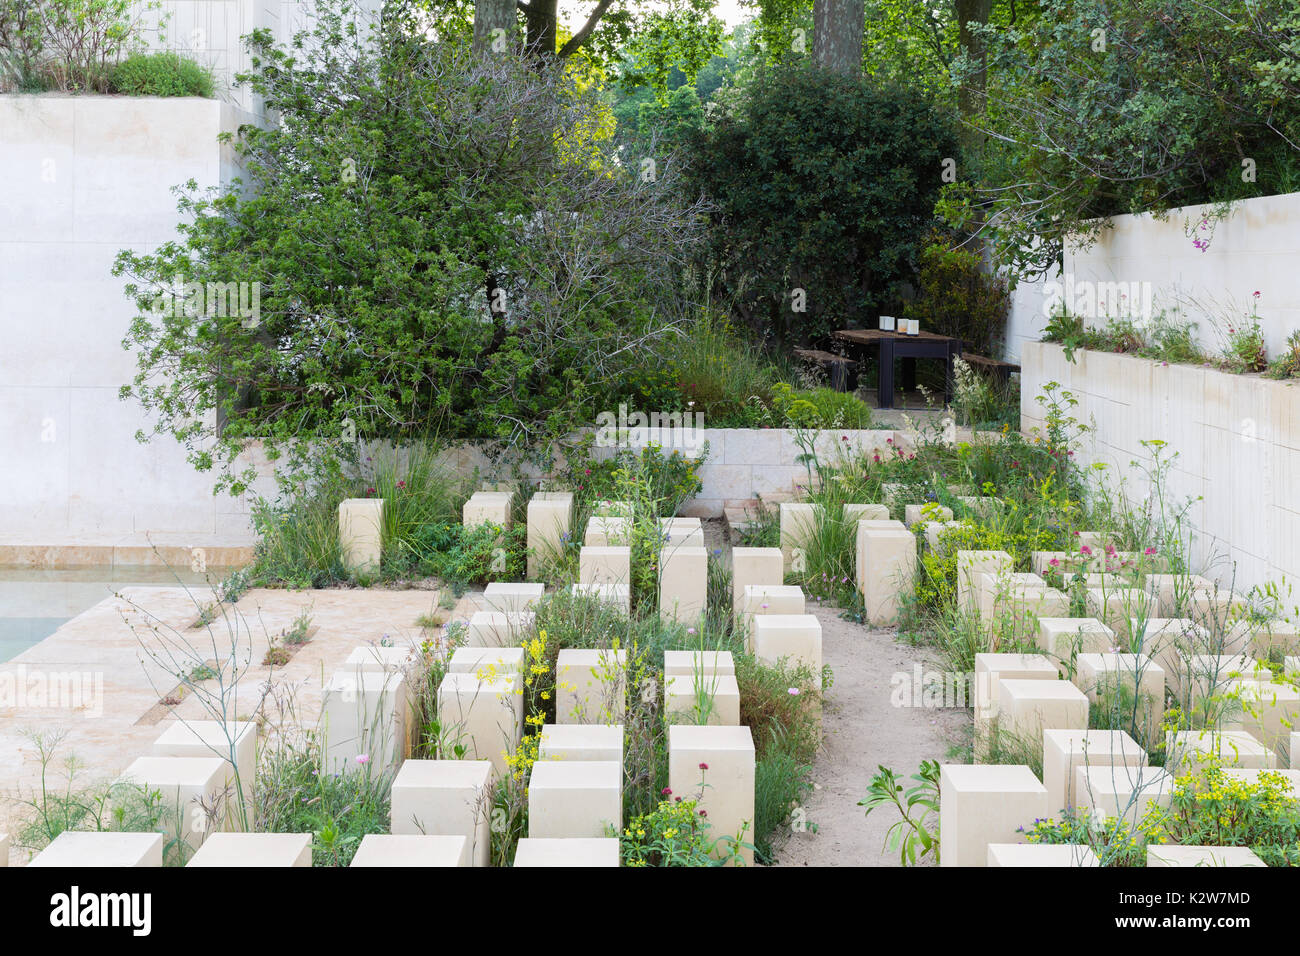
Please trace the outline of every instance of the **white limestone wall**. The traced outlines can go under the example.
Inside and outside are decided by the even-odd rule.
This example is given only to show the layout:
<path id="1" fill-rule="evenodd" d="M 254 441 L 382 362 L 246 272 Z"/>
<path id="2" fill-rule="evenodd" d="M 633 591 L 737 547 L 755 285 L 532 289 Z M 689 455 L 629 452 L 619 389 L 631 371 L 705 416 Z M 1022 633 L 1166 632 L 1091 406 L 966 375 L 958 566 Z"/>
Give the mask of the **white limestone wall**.
<path id="1" fill-rule="evenodd" d="M 211 496 L 211 477 L 195 473 L 174 441 L 137 444 L 134 434 L 150 425 L 136 402 L 118 400 L 118 388 L 134 376 L 135 357 L 120 345 L 135 311 L 110 269 L 120 249 L 149 250 L 176 236 L 176 200 L 169 187 L 193 178 L 203 187 L 227 183 L 235 171 L 234 157 L 216 136 L 254 118 L 216 100 L 43 95 L 0 97 L 0 373 L 0 537 L 34 543 L 124 541 L 144 534 L 179 535 L 194 545 L 215 541 L 238 543 L 252 539 L 245 503 Z"/>
<path id="2" fill-rule="evenodd" d="M 1268 350 L 1275 355 L 1290 332 L 1300 327 L 1300 192 L 1247 200 L 1235 205 L 1226 219 L 1200 226 L 1212 210 L 1207 206 L 1191 206 L 1173 211 L 1163 221 L 1149 214 L 1115 216 L 1098 242 L 1086 249 L 1067 247 L 1064 258 L 1065 275 L 1079 282 L 1134 282 L 1151 284 L 1154 308 L 1179 309 L 1183 317 L 1197 323 L 1197 335 L 1203 347 L 1215 353 L 1223 346 L 1223 333 L 1243 317 L 1258 291 L 1257 307 Z M 1196 242 L 1209 245 L 1198 249 Z"/>
<path id="3" fill-rule="evenodd" d="M 1300 579 L 1300 501 L 1295 491 L 1300 475 L 1300 384 L 1221 372 L 1209 368 L 1172 365 L 1110 353 L 1077 351 L 1075 363 L 1067 362 L 1059 345 L 1033 343 L 1022 346 L 1022 428 L 1042 427 L 1042 409 L 1034 400 L 1046 382 L 1057 382 L 1080 401 L 1071 415 L 1096 427 L 1076 455 L 1081 463 L 1105 462 L 1111 482 L 1123 476 L 1130 482 L 1130 493 L 1139 500 L 1146 495 L 1143 474 L 1131 462 L 1151 463 L 1151 452 L 1141 444 L 1145 440 L 1167 441 L 1169 451 L 1178 453 L 1166 492 L 1166 503 L 1194 499 L 1190 516 L 1198 533 L 1194 551 L 1196 571 L 1240 589 L 1270 581 L 1294 584 Z M 1300 592 L 1286 597 L 1288 609 L 1300 601 Z"/>
<path id="4" fill-rule="evenodd" d="M 1021 280 L 1012 291 L 1003 349 L 1002 360 L 1020 364 L 1023 343 L 1040 341 L 1047 323 L 1048 309 L 1045 303 L 1045 292 L 1047 283 L 1059 280 L 1059 270 L 1053 270 L 1047 277 L 1030 280 Z"/>

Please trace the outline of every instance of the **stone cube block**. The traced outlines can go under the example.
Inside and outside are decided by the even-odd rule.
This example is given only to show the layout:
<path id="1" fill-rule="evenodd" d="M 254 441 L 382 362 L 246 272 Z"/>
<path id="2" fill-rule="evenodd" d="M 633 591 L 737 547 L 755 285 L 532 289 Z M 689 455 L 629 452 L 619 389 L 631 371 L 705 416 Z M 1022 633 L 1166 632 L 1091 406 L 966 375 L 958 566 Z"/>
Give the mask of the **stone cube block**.
<path id="1" fill-rule="evenodd" d="M 630 546 L 589 547 L 585 546 L 579 552 L 579 583 L 585 585 L 629 585 L 631 581 L 630 567 L 631 555 Z"/>
<path id="2" fill-rule="evenodd" d="M 622 765 L 614 761 L 548 761 L 534 762 L 528 788 L 529 837 L 559 839 L 608 837 L 611 826 L 616 834 L 622 823 Z"/>
<path id="3" fill-rule="evenodd" d="M 471 867 L 470 840 L 463 835 L 385 834 L 366 834 L 350 864 L 352 868 L 393 867 Z"/>
<path id="4" fill-rule="evenodd" d="M 576 761 L 616 762 L 622 767 L 624 748 L 624 728 L 620 725 L 582 724 L 544 724 L 539 742 L 539 759 L 550 759 Z"/>
<path id="5" fill-rule="evenodd" d="M 450 672 L 445 674 L 437 692 L 438 715 L 446 748 L 464 747 L 464 758 L 490 761 L 498 775 L 508 772 L 507 755 L 515 753 L 521 740 L 523 727 L 523 712 L 522 679 L 521 674 L 503 671 L 491 676 L 481 676 L 476 673 Z"/>
<path id="6" fill-rule="evenodd" d="M 1153 845 L 1148 847 L 1146 866 L 1151 867 L 1266 867 L 1265 863 L 1247 847 L 1192 846 L 1182 845 Z"/>
<path id="7" fill-rule="evenodd" d="M 758 659 L 770 664 L 783 660 L 793 667 L 807 665 L 819 682 L 822 663 L 822 632 L 819 620 L 812 614 L 764 614 L 753 618 L 752 641 L 753 653 Z"/>
<path id="8" fill-rule="evenodd" d="M 688 676 L 696 674 L 716 674 L 734 677 L 736 671 L 732 652 L 719 651 L 669 650 L 664 652 L 664 676 Z"/>
<path id="9" fill-rule="evenodd" d="M 1139 743 L 1147 749 L 1154 748 L 1163 737 L 1161 726 L 1164 710 L 1166 676 L 1163 668 L 1145 655 L 1090 653 L 1077 656 L 1074 683 L 1089 697 L 1090 710 L 1101 706 L 1105 712 L 1126 723 Z"/>
<path id="10" fill-rule="evenodd" d="M 842 521 L 851 527 L 856 527 L 857 523 L 862 520 L 889 521 L 890 517 L 888 505 L 871 503 L 844 503 L 842 511 Z"/>
<path id="11" fill-rule="evenodd" d="M 1249 732 L 1277 757 L 1283 767 L 1291 762 L 1291 733 L 1300 723 L 1300 691 L 1293 685 L 1264 680 L 1242 680 L 1231 683 L 1226 693 L 1238 703 L 1224 721 L 1224 729 L 1239 729 Z"/>
<path id="12" fill-rule="evenodd" d="M 523 674 L 526 663 L 526 653 L 524 647 L 489 647 L 468 646 L 455 649 L 448 662 L 447 671 L 453 673 L 467 673 L 489 678 L 504 674 Z"/>
<path id="13" fill-rule="evenodd" d="M 570 589 L 570 593 L 576 598 L 581 597 L 593 599 L 600 604 L 614 608 L 625 615 L 630 613 L 630 584 L 617 584 L 594 583 L 588 584 L 574 583 Z"/>
<path id="14" fill-rule="evenodd" d="M 1061 680 L 1049 681 L 1032 679 L 1028 680 L 1002 678 L 999 684 L 999 734 L 1009 736 L 1024 742 L 1028 746 L 1041 745 L 1043 731 L 1049 729 L 1088 729 L 1089 699 L 1072 683 Z"/>
<path id="15" fill-rule="evenodd" d="M 870 624 L 881 625 L 892 623 L 897 617 L 901 596 L 914 587 L 917 571 L 916 540 L 910 532 L 884 528 L 874 528 L 860 522 L 857 530 L 856 545 L 857 586 L 863 595 L 866 619 Z"/>
<path id="16" fill-rule="evenodd" d="M 1013 765 L 943 765 L 940 774 L 940 866 L 945 867 L 982 867 L 988 864 L 988 845 L 1024 842 L 1018 828 L 1032 826 L 1035 820 L 1050 816 L 1047 790 L 1029 767 Z"/>
<path id="17" fill-rule="evenodd" d="M 527 521 L 527 573 L 530 578 L 538 578 L 541 568 L 560 555 L 572 534 L 573 516 L 573 496 L 571 492 L 537 492 L 529 500 L 526 513 Z"/>
<path id="18" fill-rule="evenodd" d="M 989 844 L 987 866 L 992 867 L 1098 867 L 1100 864 L 1094 852 L 1088 846 L 1077 844 Z"/>
<path id="19" fill-rule="evenodd" d="M 128 767 L 123 776 L 150 791 L 157 791 L 160 796 L 159 805 L 171 825 L 170 832 L 178 835 L 192 849 L 197 849 L 221 821 L 210 823 L 202 807 L 214 807 L 225 790 L 230 767 L 226 761 L 216 756 L 194 757 L 151 757 L 139 757 Z"/>
<path id="20" fill-rule="evenodd" d="M 380 567 L 382 551 L 383 498 L 353 498 L 341 501 L 339 505 L 339 532 L 342 562 L 347 570 L 355 572 L 376 572 Z"/>
<path id="21" fill-rule="evenodd" d="M 931 502 L 923 504 L 907 504 L 904 508 L 904 525 L 910 529 L 923 522 L 932 521 L 947 522 L 953 520 L 953 513 L 951 508 Z"/>
<path id="22" fill-rule="evenodd" d="M 1161 768 L 1123 764 L 1115 764 L 1108 766 L 1083 766 L 1076 768 L 1075 789 L 1076 806 L 1081 810 L 1087 809 L 1108 820 L 1124 819 L 1129 826 L 1135 826 L 1152 807 L 1168 808 L 1171 804 L 1175 781 L 1173 776 Z"/>
<path id="23" fill-rule="evenodd" d="M 308 868 L 312 866 L 312 834 L 308 833 L 213 833 L 187 864 L 187 867 L 248 868 Z"/>
<path id="24" fill-rule="evenodd" d="M 1074 729 L 1068 730 L 1044 729 L 1043 780 L 1049 795 L 1049 806 L 1053 815 L 1076 805 L 1075 783 L 1077 769 L 1084 766 L 1101 767 L 1122 764 L 1128 766 L 1145 766 L 1148 760 L 1147 752 L 1125 731 Z"/>
<path id="25" fill-rule="evenodd" d="M 1094 618 L 1074 618 L 1062 617 L 1038 617 L 1038 647 L 1047 655 L 1060 662 L 1063 670 L 1080 654 L 1099 654 L 1116 653 L 1118 649 L 1114 632 L 1100 621 Z"/>
<path id="26" fill-rule="evenodd" d="M 1153 597 L 1155 604 L 1151 611 L 1151 617 L 1175 618 L 1188 613 L 1192 591 L 1203 589 L 1213 589 L 1213 583 L 1200 575 L 1159 573 L 1146 575 L 1145 584 L 1146 591 Z"/>
<path id="27" fill-rule="evenodd" d="M 664 712 L 667 719 L 674 722 L 733 726 L 740 724 L 740 692 L 735 676 L 712 674 L 664 676 Z"/>
<path id="28" fill-rule="evenodd" d="M 784 583 L 784 568 L 781 548 L 732 548 L 733 610 L 739 620 L 741 602 L 745 591 L 745 587 L 751 585 L 772 585 L 779 586 Z"/>
<path id="29" fill-rule="evenodd" d="M 1085 605 L 1089 616 L 1099 619 L 1114 631 L 1118 638 L 1127 643 L 1131 642 L 1132 619 L 1137 618 L 1146 620 L 1150 599 L 1146 592 L 1135 588 L 1087 588 Z"/>
<path id="30" fill-rule="evenodd" d="M 491 582 L 486 585 L 483 598 L 486 609 L 509 614 L 531 611 L 543 599 L 545 587 L 544 583 L 530 582 Z"/>
<path id="31" fill-rule="evenodd" d="M 667 552 L 681 547 L 694 548 L 705 548 L 704 534 L 701 519 L 697 517 L 671 516 L 660 518 L 660 524 L 663 546 L 663 550 Z"/>
<path id="32" fill-rule="evenodd" d="M 786 570 L 800 570 L 802 563 L 796 560 L 796 550 L 802 554 L 815 534 L 817 525 L 823 510 L 821 506 L 809 503 L 791 502 L 781 502 L 779 506 L 780 524 L 780 545 Z"/>
<path id="33" fill-rule="evenodd" d="M 403 674 L 367 672 L 353 668 L 335 671 L 322 690 L 321 720 L 326 768 L 332 773 L 359 771 L 366 761 L 379 768 L 394 766 L 402 758 L 408 738 L 407 723 L 410 713 L 409 689 Z"/>
<path id="34" fill-rule="evenodd" d="M 631 516 L 619 515 L 593 515 L 589 520 L 583 539 L 583 547 L 630 547 L 633 523 Z"/>
<path id="35" fill-rule="evenodd" d="M 754 840 L 755 749 L 750 728 L 746 726 L 719 726 L 673 725 L 668 728 L 669 740 L 669 786 L 675 796 L 697 800 L 697 808 L 705 813 L 710 826 L 708 837 L 715 842 L 714 856 L 731 858 L 732 839 L 751 844 Z M 753 865 L 752 850 L 741 846 L 739 853 L 746 865 Z"/>
<path id="36" fill-rule="evenodd" d="M 622 724 L 625 708 L 627 650 L 566 648 L 559 652 L 556 668 L 556 702 L 557 724 Z"/>
<path id="37" fill-rule="evenodd" d="M 230 788 L 231 793 L 222 829 L 233 830 L 242 829 L 245 818 L 251 823 L 254 811 L 252 802 L 257 763 L 258 725 L 251 721 L 178 721 L 168 723 L 151 748 L 155 757 L 218 757 L 226 762 L 225 786 Z M 243 802 L 241 810 L 238 794 L 242 794 Z"/>
<path id="38" fill-rule="evenodd" d="M 525 837 L 520 839 L 517 844 L 513 867 L 616 867 L 620 865 L 620 847 L 618 838 L 574 838 L 562 839 Z"/>
<path id="39" fill-rule="evenodd" d="M 467 528 L 488 524 L 506 528 L 510 527 L 515 493 L 508 491 L 476 491 L 463 506 L 462 524 Z"/>
<path id="40" fill-rule="evenodd" d="M 980 574 L 990 574 L 999 575 L 1012 573 L 1014 568 L 1012 557 L 1004 551 L 987 551 L 959 550 L 957 554 L 957 596 L 959 609 L 968 614 L 978 613 L 979 583 L 976 576 Z"/>
<path id="41" fill-rule="evenodd" d="M 28 867 L 85 868 L 139 868 L 163 866 L 164 837 L 161 832 L 63 831 L 28 863 Z M 2 845 L 3 858 L 7 864 L 8 846 Z"/>
<path id="42" fill-rule="evenodd" d="M 1167 739 L 1166 754 L 1166 767 L 1177 776 L 1192 772 L 1209 760 L 1216 760 L 1221 766 L 1248 769 L 1275 769 L 1277 764 L 1274 754 L 1250 733 L 1245 731 L 1190 730 L 1170 732 Z"/>
<path id="43" fill-rule="evenodd" d="M 792 585 L 747 585 L 744 591 L 736 614 L 737 626 L 745 632 L 747 649 L 752 650 L 753 622 L 756 616 L 779 614 L 803 614 L 805 610 L 805 596 L 801 587 Z"/>
<path id="44" fill-rule="evenodd" d="M 487 866 L 490 858 L 490 831 L 492 788 L 494 773 L 493 765 L 487 760 L 406 760 L 398 772 L 391 787 L 391 832 L 400 835 L 428 834 L 466 837 L 473 866 Z"/>
<path id="45" fill-rule="evenodd" d="M 536 614 L 532 611 L 511 612 L 495 611 L 477 611 L 472 614 L 466 629 L 466 646 L 474 648 L 488 648 L 497 649 L 519 646 L 532 634 Z"/>
<path id="46" fill-rule="evenodd" d="M 660 614 L 662 621 L 695 624 L 705 613 L 707 605 L 708 566 L 706 549 L 701 546 L 674 546 L 665 544 L 660 556 Z"/>

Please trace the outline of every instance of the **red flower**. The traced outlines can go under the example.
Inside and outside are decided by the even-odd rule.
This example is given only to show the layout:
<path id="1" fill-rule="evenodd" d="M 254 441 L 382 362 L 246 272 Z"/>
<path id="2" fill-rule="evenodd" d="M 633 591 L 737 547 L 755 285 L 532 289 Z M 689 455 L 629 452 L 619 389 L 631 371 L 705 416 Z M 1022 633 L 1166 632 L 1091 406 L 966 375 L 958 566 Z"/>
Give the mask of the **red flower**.
<path id="1" fill-rule="evenodd" d="M 699 765 L 699 769 L 703 770 L 707 770 L 708 768 L 708 764 L 703 762 L 702 761 Z"/>

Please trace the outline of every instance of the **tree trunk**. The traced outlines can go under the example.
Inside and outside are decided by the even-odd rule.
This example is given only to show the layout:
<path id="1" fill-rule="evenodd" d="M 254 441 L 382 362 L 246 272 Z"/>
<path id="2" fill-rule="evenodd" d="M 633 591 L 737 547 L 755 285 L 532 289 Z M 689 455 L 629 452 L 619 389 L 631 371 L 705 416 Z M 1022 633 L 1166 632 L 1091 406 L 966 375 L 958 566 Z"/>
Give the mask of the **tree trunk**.
<path id="1" fill-rule="evenodd" d="M 861 75 L 864 25 L 864 0 L 815 0 L 814 11 L 813 59 L 818 66 L 843 75 L 856 77 Z"/>
<path id="2" fill-rule="evenodd" d="M 504 31 L 506 49 L 516 48 L 518 29 L 515 0 L 476 0 L 473 41 L 473 51 L 478 52 L 492 51 L 498 36 L 495 31 L 499 29 Z"/>
<path id="3" fill-rule="evenodd" d="M 556 29 L 558 0 L 529 0 L 528 9 L 525 14 L 526 22 L 526 49 L 529 56 L 533 58 L 549 57 L 556 53 L 557 37 Z"/>
<path id="4" fill-rule="evenodd" d="M 961 113 L 968 116 L 983 111 L 986 82 L 986 52 L 983 40 L 972 33 L 968 26 L 969 23 L 987 24 L 992 12 L 993 0 L 954 0 L 955 13 L 959 24 L 959 42 L 962 49 L 976 65 L 975 71 L 958 92 L 958 103 Z"/>

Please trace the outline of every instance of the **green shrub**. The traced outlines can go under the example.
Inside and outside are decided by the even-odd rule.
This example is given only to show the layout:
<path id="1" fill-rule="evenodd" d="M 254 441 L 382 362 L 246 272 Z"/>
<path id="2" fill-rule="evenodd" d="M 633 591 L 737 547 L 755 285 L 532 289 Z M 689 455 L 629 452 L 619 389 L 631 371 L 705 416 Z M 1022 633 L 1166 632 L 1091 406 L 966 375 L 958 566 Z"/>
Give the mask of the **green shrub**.
<path id="1" fill-rule="evenodd" d="M 199 64 L 176 53 L 162 52 L 133 54 L 116 65 L 110 75 L 110 87 L 113 92 L 136 96 L 184 97 L 212 97 L 214 85 L 210 72 Z"/>
<path id="2" fill-rule="evenodd" d="M 871 429 L 874 425 L 870 407 L 855 395 L 826 388 L 797 390 L 783 383 L 773 386 L 774 425 L 778 427 L 796 427 L 822 429 Z"/>
<path id="3" fill-rule="evenodd" d="M 1002 276 L 988 273 L 983 267 L 983 260 L 978 251 L 958 248 L 948 239 L 936 236 L 921 252 L 917 296 L 904 307 L 903 313 L 907 318 L 919 320 L 923 330 L 962 339 L 969 348 L 979 353 L 995 357 L 1004 333 L 1010 302 L 1008 284 Z"/>
<path id="4" fill-rule="evenodd" d="M 880 308 L 893 301 L 902 283 L 915 273 L 918 238 L 927 233 L 940 187 L 943 160 L 958 155 L 958 142 L 949 121 L 913 93 L 801 66 L 774 68 L 759 74 L 734 113 L 726 114 L 693 139 L 689 152 L 691 185 L 711 201 L 712 230 L 699 271 L 710 282 L 715 301 L 734 302 L 736 315 L 759 335 L 770 335 L 782 344 L 813 341 L 852 320 L 873 324 Z"/>

